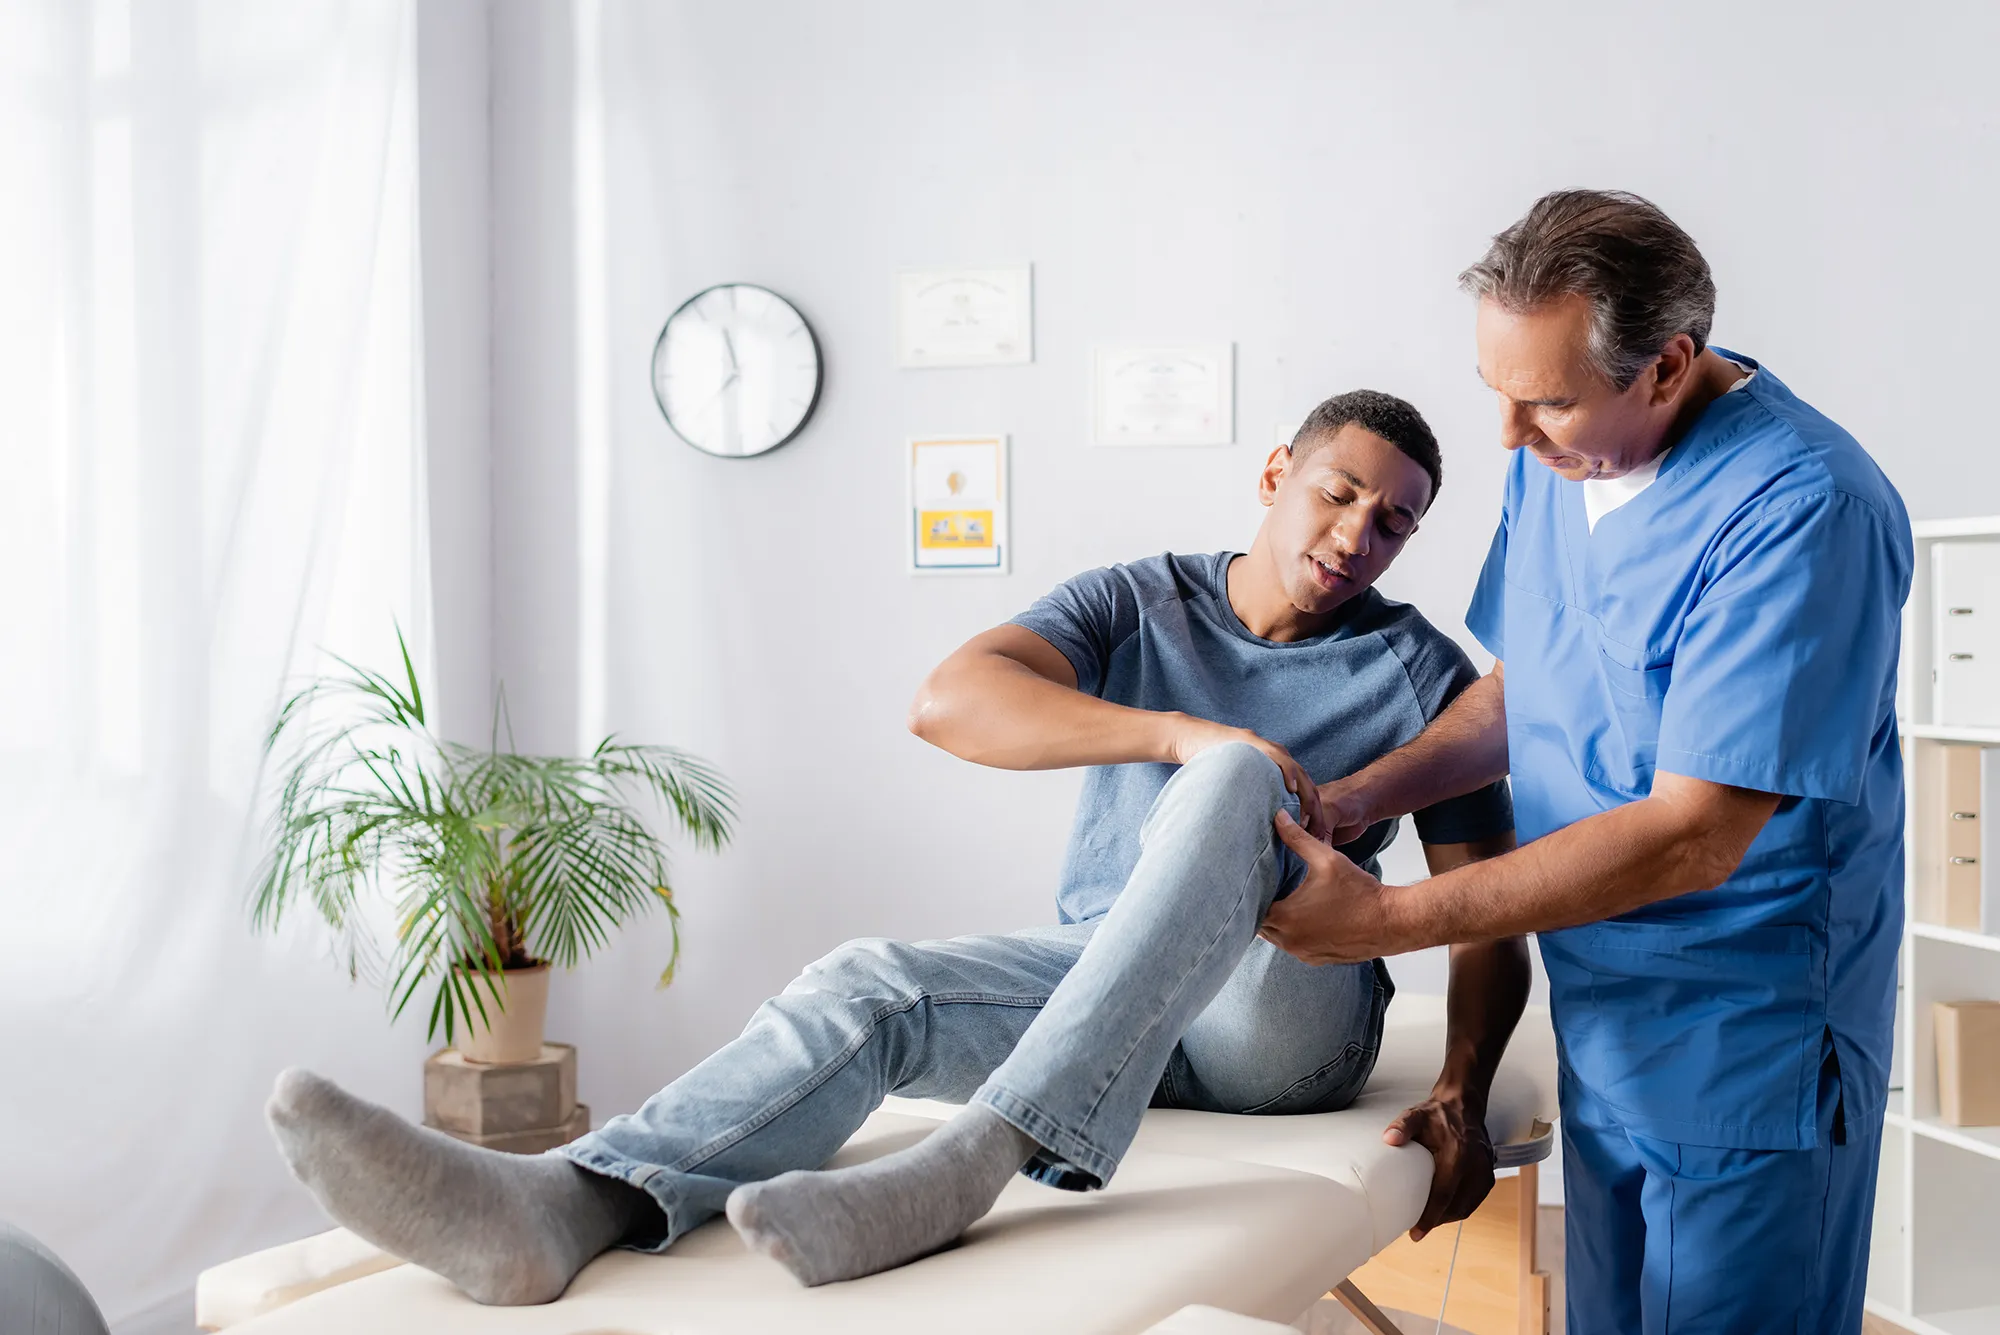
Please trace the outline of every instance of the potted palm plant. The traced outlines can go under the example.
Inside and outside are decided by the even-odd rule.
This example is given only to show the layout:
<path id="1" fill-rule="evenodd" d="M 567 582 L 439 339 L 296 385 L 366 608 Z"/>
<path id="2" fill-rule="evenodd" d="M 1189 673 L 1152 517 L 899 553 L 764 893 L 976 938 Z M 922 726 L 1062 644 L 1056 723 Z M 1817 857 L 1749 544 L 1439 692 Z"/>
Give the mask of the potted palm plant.
<path id="1" fill-rule="evenodd" d="M 252 900 L 253 926 L 274 931 L 289 911 L 311 911 L 331 932 L 350 978 L 380 973 L 394 1018 L 430 983 L 429 1036 L 442 1036 L 472 1062 L 532 1061 L 541 1054 L 549 968 L 572 966 L 609 942 L 612 933 L 641 913 L 663 908 L 673 926 L 672 951 L 659 985 L 671 982 L 682 946 L 664 846 L 646 822 L 639 799 L 666 811 L 699 848 L 720 849 L 730 837 L 734 799 L 724 778 L 702 760 L 673 748 L 623 744 L 610 736 L 584 757 L 528 755 L 500 746 L 504 711 L 496 709 L 493 742 L 484 749 L 443 741 L 430 730 L 417 675 L 400 633 L 402 681 L 338 660 L 343 672 L 314 679 L 286 701 L 266 739 L 266 756 L 279 765 L 269 844 Z"/>

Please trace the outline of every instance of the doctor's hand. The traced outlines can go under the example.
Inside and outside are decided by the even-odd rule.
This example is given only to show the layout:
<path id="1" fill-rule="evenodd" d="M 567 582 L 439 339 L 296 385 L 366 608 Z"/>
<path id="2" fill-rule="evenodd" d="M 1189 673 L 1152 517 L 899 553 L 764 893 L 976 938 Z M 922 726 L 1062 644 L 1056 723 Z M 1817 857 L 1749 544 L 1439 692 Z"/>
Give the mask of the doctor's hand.
<path id="1" fill-rule="evenodd" d="M 1432 1152 L 1434 1163 L 1432 1185 L 1423 1212 L 1408 1236 L 1419 1242 L 1430 1229 L 1468 1217 L 1491 1191 L 1494 1183 L 1495 1154 L 1484 1124 L 1484 1108 L 1451 1091 L 1434 1090 L 1432 1098 L 1405 1111 L 1383 1132 L 1384 1143 L 1395 1146 L 1416 1142 Z"/>
<path id="2" fill-rule="evenodd" d="M 1389 912 L 1389 895 L 1382 883 L 1280 811 L 1275 820 L 1277 835 L 1307 864 L 1306 876 L 1292 892 L 1272 905 L 1259 930 L 1260 937 L 1309 964 L 1355 963 L 1404 952 L 1412 945 L 1400 938 Z"/>

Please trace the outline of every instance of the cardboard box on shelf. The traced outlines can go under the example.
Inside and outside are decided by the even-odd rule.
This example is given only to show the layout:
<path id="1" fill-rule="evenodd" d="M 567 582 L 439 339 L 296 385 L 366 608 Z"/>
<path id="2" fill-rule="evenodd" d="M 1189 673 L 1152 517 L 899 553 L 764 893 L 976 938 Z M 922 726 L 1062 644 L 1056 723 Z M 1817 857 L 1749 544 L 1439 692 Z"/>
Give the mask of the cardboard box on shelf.
<path id="1" fill-rule="evenodd" d="M 1937 1052 L 1940 1119 L 1952 1126 L 2000 1126 L 2000 1000 L 1969 1000 L 1934 1003 L 1933 1013 Z"/>
<path id="2" fill-rule="evenodd" d="M 1919 744 L 1918 807 L 1910 816 L 1919 841 L 1917 850 L 1916 915 L 1919 921 L 1972 931 L 1982 930 L 1982 844 L 1983 774 L 1987 749 L 1974 744 Z M 1996 809 L 1994 823 L 2000 826 L 2000 809 Z"/>

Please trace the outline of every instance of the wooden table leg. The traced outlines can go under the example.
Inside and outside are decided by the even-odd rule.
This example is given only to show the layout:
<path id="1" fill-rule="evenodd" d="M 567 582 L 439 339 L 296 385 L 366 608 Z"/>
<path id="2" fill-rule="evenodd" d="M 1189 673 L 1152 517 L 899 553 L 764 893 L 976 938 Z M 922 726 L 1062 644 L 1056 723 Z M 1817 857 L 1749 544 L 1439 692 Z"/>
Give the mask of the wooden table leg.
<path id="1" fill-rule="evenodd" d="M 1518 1335 L 1549 1335 L 1549 1275 L 1538 1267 L 1538 1211 L 1539 1164 L 1529 1163 L 1520 1168 L 1517 1189 L 1519 1271 L 1518 1280 Z"/>
<path id="2" fill-rule="evenodd" d="M 1369 1300 L 1351 1280 L 1344 1280 L 1332 1290 L 1335 1297 L 1372 1335 L 1401 1335 L 1399 1328 L 1377 1307 Z"/>

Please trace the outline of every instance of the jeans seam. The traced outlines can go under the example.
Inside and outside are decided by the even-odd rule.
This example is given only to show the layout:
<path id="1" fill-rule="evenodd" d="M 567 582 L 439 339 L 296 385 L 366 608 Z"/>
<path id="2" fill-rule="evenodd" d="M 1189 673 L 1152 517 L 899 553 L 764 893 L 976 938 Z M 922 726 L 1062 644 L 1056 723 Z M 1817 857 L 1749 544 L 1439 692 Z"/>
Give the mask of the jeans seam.
<path id="1" fill-rule="evenodd" d="M 811 1079 L 804 1082 L 756 1116 L 708 1142 L 673 1163 L 658 1167 L 658 1172 L 685 1173 L 744 1140 L 786 1112 L 842 1071 L 875 1035 L 884 1019 L 911 1012 L 921 1005 L 984 1004 L 1029 1007 L 1046 1006 L 1047 998 L 1014 997 L 984 993 L 949 993 L 934 996 L 924 992 L 901 1003 L 883 1006 L 872 1012 L 861 1032 Z"/>
<path id="2" fill-rule="evenodd" d="M 1313 1085 L 1337 1068 L 1348 1065 L 1353 1059 L 1366 1051 L 1365 1045 L 1350 1041 L 1339 1055 L 1316 1071 L 1299 1079 L 1280 1093 L 1258 1104 L 1241 1110 L 1244 1115 L 1259 1115 L 1275 1105 L 1282 1103 L 1300 1091 Z"/>

